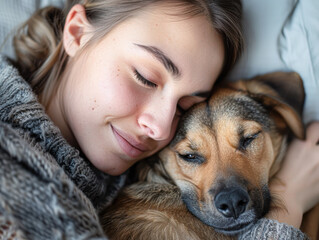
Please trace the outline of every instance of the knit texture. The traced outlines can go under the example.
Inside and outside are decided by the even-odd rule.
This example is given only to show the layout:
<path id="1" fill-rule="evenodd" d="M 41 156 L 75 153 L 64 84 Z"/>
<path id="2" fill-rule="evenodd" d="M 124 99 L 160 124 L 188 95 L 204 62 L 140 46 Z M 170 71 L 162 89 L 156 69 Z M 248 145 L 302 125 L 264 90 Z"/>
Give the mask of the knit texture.
<path id="1" fill-rule="evenodd" d="M 107 239 L 103 234 L 95 209 L 101 209 L 111 203 L 126 180 L 126 174 L 118 177 L 112 177 L 99 171 L 91 165 L 89 161 L 81 157 L 79 151 L 70 146 L 62 136 L 59 130 L 50 120 L 28 84 L 19 76 L 18 72 L 4 57 L 0 56 L 0 239 L 15 239 L 19 240 L 26 239 L 36 240 L 53 239 Z M 260 219 L 251 230 L 243 234 L 240 239 L 277 240 L 308 239 L 302 232 L 290 226 L 269 219 Z"/>
<path id="2" fill-rule="evenodd" d="M 279 221 L 271 220 L 266 218 L 262 218 L 248 231 L 247 231 L 240 236 L 239 239 L 242 240 L 254 239 L 255 240 L 309 240 L 309 238 L 303 233 L 298 229 L 295 228 L 289 225 L 282 223 L 277 222 Z"/>
<path id="3" fill-rule="evenodd" d="M 17 236 L 25 237 L 31 239 L 105 239 L 96 214 L 96 210 L 110 204 L 124 183 L 126 178 L 125 174 L 118 177 L 113 177 L 99 171 L 88 161 L 80 156 L 79 151 L 69 145 L 62 136 L 59 130 L 50 120 L 28 84 L 19 76 L 18 72 L 4 57 L 0 56 L 0 226 L 6 226 L 7 231 L 15 231 Z"/>

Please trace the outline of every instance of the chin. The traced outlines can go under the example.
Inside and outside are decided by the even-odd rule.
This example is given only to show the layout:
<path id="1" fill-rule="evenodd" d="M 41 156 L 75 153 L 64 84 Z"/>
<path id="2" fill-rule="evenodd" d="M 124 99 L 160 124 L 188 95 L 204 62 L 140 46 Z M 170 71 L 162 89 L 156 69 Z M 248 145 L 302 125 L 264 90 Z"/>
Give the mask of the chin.
<path id="1" fill-rule="evenodd" d="M 128 160 L 118 159 L 114 161 L 113 160 L 113 164 L 108 164 L 108 166 L 100 167 L 102 168 L 96 167 L 103 172 L 108 174 L 112 176 L 118 176 L 124 173 L 125 172 L 139 160 Z"/>

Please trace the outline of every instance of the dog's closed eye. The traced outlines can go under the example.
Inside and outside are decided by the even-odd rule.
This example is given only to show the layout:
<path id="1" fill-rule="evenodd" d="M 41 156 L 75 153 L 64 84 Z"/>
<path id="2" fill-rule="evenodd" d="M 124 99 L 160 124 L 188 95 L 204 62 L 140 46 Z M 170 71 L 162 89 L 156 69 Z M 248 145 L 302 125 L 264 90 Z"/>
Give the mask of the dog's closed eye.
<path id="1" fill-rule="evenodd" d="M 242 136 L 239 141 L 239 144 L 238 149 L 242 151 L 245 151 L 253 141 L 254 140 L 256 139 L 261 132 L 260 130 L 259 132 L 245 136 Z"/>
<path id="2" fill-rule="evenodd" d="M 205 158 L 200 155 L 199 155 L 195 153 L 190 153 L 182 154 L 178 153 L 178 156 L 185 161 L 191 163 L 198 164 L 202 164 L 205 160 Z"/>

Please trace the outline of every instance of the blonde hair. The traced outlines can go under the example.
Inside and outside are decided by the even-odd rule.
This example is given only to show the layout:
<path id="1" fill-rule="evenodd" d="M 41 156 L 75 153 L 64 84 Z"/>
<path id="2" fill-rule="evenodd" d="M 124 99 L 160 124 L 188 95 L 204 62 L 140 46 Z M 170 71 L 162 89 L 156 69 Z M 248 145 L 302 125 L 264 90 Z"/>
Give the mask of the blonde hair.
<path id="1" fill-rule="evenodd" d="M 21 74 L 30 84 L 44 106 L 48 105 L 53 94 L 59 83 L 58 81 L 63 73 L 68 60 L 68 57 L 63 47 L 62 38 L 64 21 L 67 14 L 73 5 L 78 3 L 83 5 L 85 9 L 87 18 L 94 30 L 94 35 L 88 43 L 89 46 L 100 40 L 111 30 L 117 25 L 129 18 L 149 5 L 164 2 L 161 0 L 68 0 L 64 10 L 53 7 L 48 7 L 41 9 L 34 13 L 28 21 L 19 29 L 14 38 L 14 44 L 16 56 L 16 62 Z M 166 0 L 167 3 L 174 4 L 181 7 L 181 11 L 178 15 L 192 16 L 201 15 L 207 16 L 211 21 L 213 26 L 221 35 L 223 39 L 225 50 L 225 55 L 224 66 L 220 75 L 220 79 L 229 71 L 241 54 L 243 46 L 243 40 L 241 26 L 241 5 L 240 0 Z"/>

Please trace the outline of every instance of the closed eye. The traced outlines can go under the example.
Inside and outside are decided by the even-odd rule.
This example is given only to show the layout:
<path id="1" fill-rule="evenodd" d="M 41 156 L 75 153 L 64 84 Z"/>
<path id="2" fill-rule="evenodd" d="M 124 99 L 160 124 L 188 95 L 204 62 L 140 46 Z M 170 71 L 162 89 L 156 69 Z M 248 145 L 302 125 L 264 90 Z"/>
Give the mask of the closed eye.
<path id="1" fill-rule="evenodd" d="M 196 164 L 200 164 L 204 163 L 205 159 L 205 158 L 200 155 L 194 153 L 180 154 L 178 153 L 179 158 L 180 158 L 187 162 Z"/>
<path id="2" fill-rule="evenodd" d="M 258 132 L 250 135 L 244 136 L 243 135 L 240 139 L 238 149 L 242 151 L 245 151 L 249 146 L 258 136 L 261 132 L 261 131 Z"/>
<path id="3" fill-rule="evenodd" d="M 157 84 L 154 83 L 150 81 L 144 77 L 135 69 L 134 70 L 134 74 L 137 80 L 143 84 L 144 85 L 148 87 L 155 88 L 157 88 Z"/>

